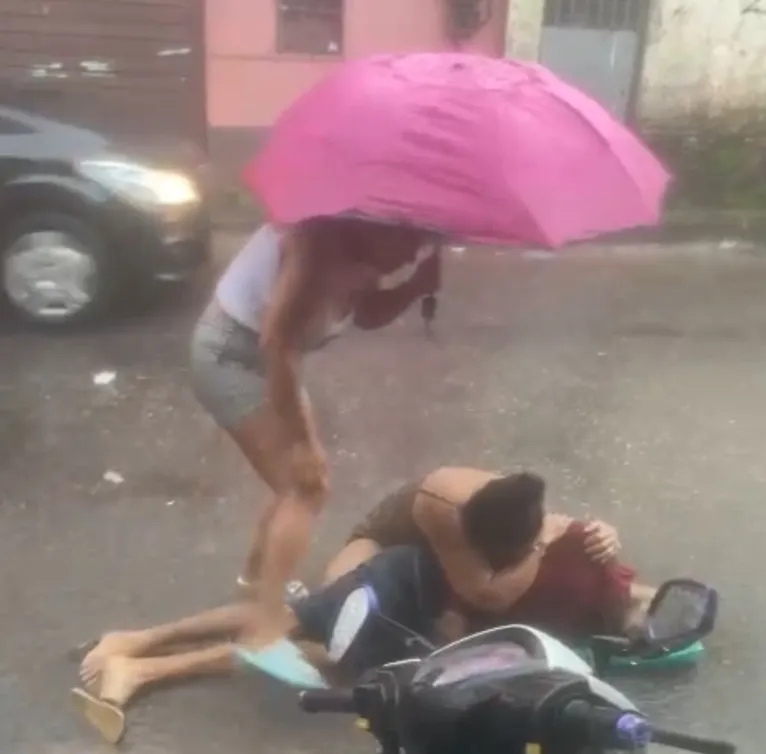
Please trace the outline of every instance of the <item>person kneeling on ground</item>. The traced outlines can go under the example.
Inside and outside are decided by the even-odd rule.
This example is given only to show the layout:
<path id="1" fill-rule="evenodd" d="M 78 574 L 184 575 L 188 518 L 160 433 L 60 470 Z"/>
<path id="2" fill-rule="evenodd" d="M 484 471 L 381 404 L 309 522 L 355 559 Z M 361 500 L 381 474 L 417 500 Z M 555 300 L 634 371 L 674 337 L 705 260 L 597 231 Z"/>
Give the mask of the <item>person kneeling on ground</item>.
<path id="1" fill-rule="evenodd" d="M 333 580 L 388 546 L 413 545 L 429 548 L 438 559 L 462 612 L 478 623 L 495 623 L 505 619 L 541 621 L 549 628 L 569 622 L 575 633 L 588 631 L 574 616 L 583 612 L 571 608 L 588 600 L 596 605 L 602 604 L 606 591 L 623 582 L 631 584 L 631 602 L 640 614 L 651 600 L 655 590 L 633 583 L 634 572 L 616 562 L 620 547 L 616 529 L 600 521 L 581 522 L 565 515 L 544 512 L 545 483 L 533 474 L 513 474 L 505 476 L 474 468 L 443 467 L 425 476 L 421 481 L 404 485 L 377 504 L 352 533 L 343 549 L 328 565 L 325 582 Z M 544 523 L 534 557 L 527 558 L 523 566 L 512 562 L 503 566 L 507 544 L 512 540 L 514 524 L 504 525 L 513 505 L 523 497 L 539 498 Z"/>
<path id="2" fill-rule="evenodd" d="M 625 633 L 640 628 L 655 589 L 635 582 L 635 570 L 616 561 L 621 546 L 615 529 L 601 521 L 582 522 L 561 514 L 545 512 L 545 483 L 538 475 L 523 473 L 504 476 L 475 468 L 443 467 L 425 476 L 421 481 L 404 485 L 377 504 L 352 533 L 343 549 L 328 565 L 326 579 L 330 581 L 385 548 L 400 545 L 425 547 L 435 554 L 449 584 L 454 608 L 450 612 L 453 634 L 511 622 L 530 623 L 562 638 L 587 636 L 596 633 Z M 525 508 L 533 524 L 539 514 L 543 525 L 531 551 L 520 560 L 507 555 L 517 536 L 525 537 L 525 525 L 519 521 Z"/>
<path id="3" fill-rule="evenodd" d="M 582 546 L 586 528 L 579 523 L 579 538 L 569 536 L 575 523 L 562 527 L 562 520 L 544 515 L 544 481 L 533 474 L 519 474 L 491 480 L 470 497 L 461 511 L 467 545 L 474 548 L 478 558 L 491 563 L 506 578 L 515 571 L 519 584 L 518 608 L 525 609 L 540 627 L 559 634 L 575 624 L 586 633 L 626 626 L 631 599 L 632 572 L 611 561 L 595 563 Z M 121 708 L 148 684 L 198 675 L 231 672 L 236 665 L 233 642 L 245 643 L 256 649 L 271 643 L 275 637 L 260 634 L 250 602 L 220 608 L 171 624 L 143 630 L 107 634 L 85 658 L 80 669 L 83 681 L 95 695 L 78 689 L 74 692 L 86 716 L 112 741 L 120 738 L 125 727 Z M 314 593 L 284 608 L 284 633 L 305 648 L 307 657 L 325 671 L 330 665 L 325 650 L 337 614 L 346 597 L 361 584 L 370 584 L 377 593 L 382 613 L 438 643 L 459 638 L 467 629 L 484 621 L 495 624 L 519 619 L 510 604 L 505 615 L 483 613 L 460 597 L 428 542 L 401 544 L 368 554 L 367 559 L 341 574 L 336 557 L 327 578 L 338 577 Z M 394 659 L 390 645 L 371 641 L 354 655 L 369 667 Z M 560 554 L 557 567 L 574 579 L 580 573 L 580 587 L 570 596 L 566 584 L 547 578 L 545 563 L 559 549 Z M 187 652 L 189 642 L 206 639 L 220 642 L 208 647 Z"/>

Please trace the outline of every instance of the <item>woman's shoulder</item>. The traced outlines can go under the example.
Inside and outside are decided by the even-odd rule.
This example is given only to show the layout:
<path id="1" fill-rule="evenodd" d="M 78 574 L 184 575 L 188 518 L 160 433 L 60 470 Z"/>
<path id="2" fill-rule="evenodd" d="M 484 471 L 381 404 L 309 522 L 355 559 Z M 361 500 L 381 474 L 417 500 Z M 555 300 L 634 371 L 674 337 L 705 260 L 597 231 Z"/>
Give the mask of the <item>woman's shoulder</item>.
<path id="1" fill-rule="evenodd" d="M 261 225 L 256 229 L 251 238 L 258 239 L 261 243 L 278 246 L 281 240 L 287 232 L 288 229 L 266 222 Z"/>
<path id="2" fill-rule="evenodd" d="M 495 473 L 468 467 L 442 467 L 425 476 L 420 483 L 420 492 L 451 502 L 456 505 L 460 505 L 466 502 L 476 491 L 480 489 L 490 481 L 500 476 Z"/>

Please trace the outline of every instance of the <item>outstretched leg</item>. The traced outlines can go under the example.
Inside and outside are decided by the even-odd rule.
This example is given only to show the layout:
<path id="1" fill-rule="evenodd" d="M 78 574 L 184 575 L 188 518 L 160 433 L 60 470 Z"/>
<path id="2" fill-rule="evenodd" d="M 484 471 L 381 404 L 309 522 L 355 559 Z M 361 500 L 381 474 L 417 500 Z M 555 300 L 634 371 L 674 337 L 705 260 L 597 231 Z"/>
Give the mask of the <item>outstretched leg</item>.
<path id="1" fill-rule="evenodd" d="M 235 640 L 255 651 L 262 649 L 293 630 L 297 624 L 297 619 L 290 609 L 281 611 L 280 636 L 261 632 L 254 622 L 252 606 L 246 605 L 216 610 L 153 629 L 159 644 L 187 640 L 204 634 L 209 636 L 214 626 L 217 634 L 227 634 L 229 640 L 204 648 L 163 656 L 112 656 L 107 659 L 103 669 L 100 695 L 102 699 L 123 707 L 139 691 L 149 685 L 201 676 L 227 674 L 235 668 L 236 662 L 234 655 Z"/>
<path id="2" fill-rule="evenodd" d="M 108 658 L 104 664 L 101 679 L 100 698 L 121 707 L 125 706 L 138 692 L 147 686 L 161 682 L 172 681 L 201 676 L 227 674 L 234 669 L 233 645 L 230 641 L 205 648 L 168 656 L 154 657 L 138 657 L 116 656 Z"/>
<path id="3" fill-rule="evenodd" d="M 253 620 L 254 607 L 247 603 L 239 603 L 218 608 L 173 622 L 142 630 L 112 632 L 104 635 L 98 644 L 83 660 L 80 670 L 80 677 L 86 685 L 91 686 L 96 682 L 103 671 L 108 660 L 116 657 L 125 658 L 134 658 L 144 656 L 166 645 L 181 642 L 216 637 L 221 638 L 225 637 L 232 638 L 242 633 Z"/>
<path id="4" fill-rule="evenodd" d="M 117 656 L 108 656 L 102 664 L 100 693 L 96 694 L 77 688 L 72 689 L 72 699 L 85 720 L 98 730 L 105 740 L 113 744 L 119 743 L 126 730 L 125 714 L 122 708 L 145 686 L 159 681 L 211 674 L 228 673 L 233 667 L 232 645 L 225 643 L 204 649 L 172 656 L 148 658 Z"/>
<path id="5" fill-rule="evenodd" d="M 72 689 L 73 699 L 84 718 L 99 731 L 108 742 L 117 743 L 124 735 L 126 724 L 123 709 L 138 692 L 149 686 L 160 682 L 175 681 L 192 677 L 230 673 L 235 668 L 234 645 L 231 641 L 224 641 L 209 647 L 165 656 L 141 657 L 138 653 L 148 652 L 175 642 L 187 641 L 217 634 L 233 638 L 237 635 L 255 649 L 262 649 L 275 637 L 260 633 L 255 625 L 252 606 L 244 604 L 221 608 L 176 622 L 141 631 L 123 632 L 118 643 L 116 634 L 112 647 L 120 646 L 133 654 L 105 654 L 101 659 L 99 672 L 100 686 L 98 694 L 79 689 Z M 296 626 L 296 620 L 291 611 L 285 611 L 282 625 L 286 634 Z"/>

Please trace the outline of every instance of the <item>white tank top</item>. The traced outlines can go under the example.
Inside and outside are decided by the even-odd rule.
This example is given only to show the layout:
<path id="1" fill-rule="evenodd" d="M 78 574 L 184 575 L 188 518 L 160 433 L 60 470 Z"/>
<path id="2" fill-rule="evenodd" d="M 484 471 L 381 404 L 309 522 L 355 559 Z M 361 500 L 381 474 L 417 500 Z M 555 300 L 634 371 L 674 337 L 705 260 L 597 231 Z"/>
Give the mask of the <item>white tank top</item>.
<path id="1" fill-rule="evenodd" d="M 271 298 L 279 270 L 281 233 L 270 224 L 264 224 L 251 237 L 230 263 L 219 280 L 215 292 L 217 303 L 225 313 L 241 325 L 257 333 L 261 330 L 262 318 Z M 352 316 L 341 319 L 327 317 L 329 321 L 310 328 L 313 332 L 306 337 L 305 350 L 312 350 L 320 347 L 341 334 L 351 322 Z"/>
<path id="2" fill-rule="evenodd" d="M 215 291 L 216 299 L 222 310 L 241 325 L 259 333 L 263 313 L 270 299 L 278 273 L 280 257 L 279 241 L 281 236 L 272 225 L 265 224 L 256 231 L 232 260 L 219 280 Z"/>

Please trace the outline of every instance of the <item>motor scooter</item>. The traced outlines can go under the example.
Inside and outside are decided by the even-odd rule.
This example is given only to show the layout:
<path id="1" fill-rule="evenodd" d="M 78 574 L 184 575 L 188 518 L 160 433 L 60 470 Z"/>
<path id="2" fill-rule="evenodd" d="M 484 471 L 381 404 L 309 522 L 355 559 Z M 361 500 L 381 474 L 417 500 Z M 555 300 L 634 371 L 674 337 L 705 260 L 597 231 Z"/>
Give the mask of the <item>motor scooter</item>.
<path id="1" fill-rule="evenodd" d="M 380 754 L 560 754 L 607 754 L 626 751 L 644 752 L 651 743 L 702 754 L 735 754 L 734 744 L 669 731 L 652 724 L 625 695 L 596 675 L 589 664 L 567 645 L 530 626 L 510 625 L 486 630 L 426 653 L 422 638 L 388 621 L 377 612 L 374 592 L 366 585 L 349 594 L 336 619 L 328 649 L 336 664 L 356 663 L 355 651 L 371 638 L 364 633 L 383 629 L 411 645 L 414 656 L 366 670 L 352 689 L 306 689 L 299 696 L 304 711 L 350 713 L 359 717 L 360 726 L 377 738 Z M 717 599 L 702 584 L 677 582 L 659 592 L 648 617 L 644 648 L 652 652 L 688 646 L 710 630 Z"/>
<path id="2" fill-rule="evenodd" d="M 643 631 L 630 635 L 596 635 L 571 641 L 569 645 L 599 677 L 616 671 L 661 670 L 693 667 L 705 653 L 701 639 L 714 630 L 718 609 L 718 592 L 714 589 L 693 579 L 678 578 L 665 581 L 658 589 L 648 609 Z M 367 623 L 362 638 L 354 643 L 353 658 L 346 658 L 348 674 L 353 678 L 375 665 L 407 658 L 428 656 L 438 648 L 434 643 L 392 620 L 379 609 L 377 596 L 371 586 L 367 585 L 347 599 L 341 612 L 345 617 L 362 598 L 366 609 L 360 613 Z M 325 685 L 321 674 L 307 662 L 296 645 L 287 639 L 268 648 L 256 651 L 242 647 L 235 651 L 243 667 L 254 668 L 291 685 L 305 688 Z M 337 622 L 338 630 L 343 630 L 349 619 Z M 299 599 L 301 595 L 287 594 L 288 600 Z M 483 637 L 491 632 L 477 634 Z"/>

